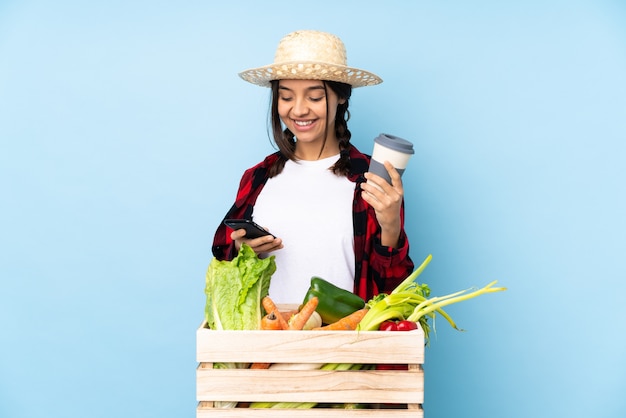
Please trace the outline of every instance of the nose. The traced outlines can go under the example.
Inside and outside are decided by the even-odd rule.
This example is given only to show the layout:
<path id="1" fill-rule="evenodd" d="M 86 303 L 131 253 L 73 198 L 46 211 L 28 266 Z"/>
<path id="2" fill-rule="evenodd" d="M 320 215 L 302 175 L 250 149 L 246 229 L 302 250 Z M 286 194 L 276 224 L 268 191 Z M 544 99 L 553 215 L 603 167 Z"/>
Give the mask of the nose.
<path id="1" fill-rule="evenodd" d="M 297 117 L 301 117 L 305 115 L 310 111 L 306 102 L 303 98 L 296 98 L 294 102 L 294 105 L 292 109 L 292 114 Z"/>

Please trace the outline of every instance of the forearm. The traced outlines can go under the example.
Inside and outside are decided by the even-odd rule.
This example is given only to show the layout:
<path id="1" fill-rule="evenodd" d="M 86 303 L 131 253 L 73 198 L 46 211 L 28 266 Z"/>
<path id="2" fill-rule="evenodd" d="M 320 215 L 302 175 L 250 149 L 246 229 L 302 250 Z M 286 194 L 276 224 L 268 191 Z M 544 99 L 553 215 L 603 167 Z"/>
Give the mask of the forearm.
<path id="1" fill-rule="evenodd" d="M 399 220 L 396 225 L 387 226 L 385 227 L 381 226 L 380 241 L 382 246 L 384 246 L 396 249 L 400 246 L 399 245 L 400 235 L 402 231 Z"/>

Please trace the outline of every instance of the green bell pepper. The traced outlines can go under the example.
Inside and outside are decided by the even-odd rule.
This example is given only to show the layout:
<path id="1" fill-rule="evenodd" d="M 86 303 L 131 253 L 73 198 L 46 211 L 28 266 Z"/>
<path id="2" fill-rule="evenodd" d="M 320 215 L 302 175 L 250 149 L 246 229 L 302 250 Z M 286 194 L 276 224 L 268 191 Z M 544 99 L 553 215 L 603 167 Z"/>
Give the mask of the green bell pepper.
<path id="1" fill-rule="evenodd" d="M 309 288 L 302 303 L 304 304 L 314 296 L 318 296 L 318 305 L 316 310 L 321 317 L 324 324 L 328 324 L 333 323 L 346 316 L 356 311 L 365 307 L 365 301 L 357 295 L 344 289 L 340 288 L 325 280 L 319 277 L 312 277 Z"/>

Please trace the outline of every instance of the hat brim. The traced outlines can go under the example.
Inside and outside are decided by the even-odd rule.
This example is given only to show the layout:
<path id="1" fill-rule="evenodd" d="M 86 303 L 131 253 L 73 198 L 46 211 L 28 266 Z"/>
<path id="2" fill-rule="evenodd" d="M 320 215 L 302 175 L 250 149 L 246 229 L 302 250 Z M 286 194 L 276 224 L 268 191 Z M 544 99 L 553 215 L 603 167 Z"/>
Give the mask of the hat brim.
<path id="1" fill-rule="evenodd" d="M 272 80 L 294 79 L 299 80 L 314 80 L 335 81 L 345 83 L 354 87 L 370 86 L 382 83 L 382 79 L 378 76 L 370 72 L 355 68 L 340 65 L 316 62 L 289 62 L 287 63 L 279 63 L 246 70 L 238 74 L 241 78 L 253 84 L 265 87 L 269 87 Z"/>

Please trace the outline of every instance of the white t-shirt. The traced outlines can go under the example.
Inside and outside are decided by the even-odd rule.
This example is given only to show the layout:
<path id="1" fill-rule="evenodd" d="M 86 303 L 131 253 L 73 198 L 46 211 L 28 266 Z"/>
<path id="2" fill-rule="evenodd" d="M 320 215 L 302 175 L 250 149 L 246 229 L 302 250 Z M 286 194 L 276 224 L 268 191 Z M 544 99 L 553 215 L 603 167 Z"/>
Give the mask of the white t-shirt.
<path id="1" fill-rule="evenodd" d="M 310 277 L 317 276 L 349 291 L 353 291 L 355 266 L 352 209 L 355 185 L 344 176 L 337 176 L 329 169 L 340 157 L 335 156 L 315 161 L 287 161 L 281 174 L 268 180 L 257 199 L 253 213 L 253 220 L 283 240 L 284 248 L 267 254 L 276 256 L 277 271 L 272 276 L 269 294 L 276 303 L 301 303 L 310 285 Z"/>

